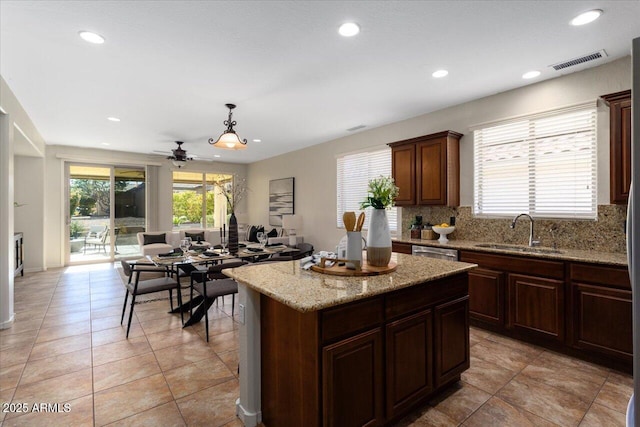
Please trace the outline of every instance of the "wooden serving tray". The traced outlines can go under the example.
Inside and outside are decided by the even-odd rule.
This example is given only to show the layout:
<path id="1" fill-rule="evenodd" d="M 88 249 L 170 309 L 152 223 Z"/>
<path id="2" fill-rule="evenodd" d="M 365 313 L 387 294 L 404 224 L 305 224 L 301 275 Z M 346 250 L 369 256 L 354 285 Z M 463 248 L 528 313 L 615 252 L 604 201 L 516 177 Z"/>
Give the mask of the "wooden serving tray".
<path id="1" fill-rule="evenodd" d="M 345 265 L 339 266 L 338 263 L 343 262 L 354 262 L 349 260 L 337 259 L 332 259 L 322 258 L 320 265 L 315 265 L 311 266 L 311 270 L 325 274 L 341 276 L 370 276 L 386 274 L 396 271 L 398 265 L 394 262 L 390 262 L 387 266 L 380 267 L 368 265 L 365 259 L 359 266 L 356 260 L 356 269 L 348 269 Z M 330 267 L 325 267 L 325 261 L 336 262 Z"/>

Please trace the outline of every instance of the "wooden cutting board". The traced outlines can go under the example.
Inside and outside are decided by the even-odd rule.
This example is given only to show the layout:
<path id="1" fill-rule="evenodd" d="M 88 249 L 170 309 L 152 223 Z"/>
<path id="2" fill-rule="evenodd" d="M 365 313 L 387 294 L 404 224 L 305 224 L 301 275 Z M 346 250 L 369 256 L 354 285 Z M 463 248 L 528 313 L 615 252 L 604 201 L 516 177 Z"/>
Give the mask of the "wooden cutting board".
<path id="1" fill-rule="evenodd" d="M 347 261 L 348 260 L 338 260 L 330 267 L 323 267 L 320 265 L 315 265 L 311 267 L 311 270 L 325 274 L 341 276 L 370 276 L 386 274 L 396 271 L 398 265 L 394 262 L 390 262 L 387 266 L 378 267 L 367 264 L 366 260 L 362 262 L 361 268 L 359 270 L 349 269 L 345 265 L 339 266 L 338 262 Z M 332 261 L 331 259 L 326 261 Z"/>

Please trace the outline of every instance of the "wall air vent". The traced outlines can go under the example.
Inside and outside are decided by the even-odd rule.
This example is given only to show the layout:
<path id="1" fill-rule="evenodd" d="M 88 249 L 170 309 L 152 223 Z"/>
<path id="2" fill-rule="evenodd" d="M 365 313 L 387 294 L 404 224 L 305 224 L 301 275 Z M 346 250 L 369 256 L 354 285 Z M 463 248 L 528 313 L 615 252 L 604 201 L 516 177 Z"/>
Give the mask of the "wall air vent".
<path id="1" fill-rule="evenodd" d="M 596 52 L 566 61 L 560 63 L 549 65 L 557 71 L 564 69 L 587 62 L 607 57 L 605 50 L 601 50 Z"/>
<path id="2" fill-rule="evenodd" d="M 350 132 L 355 131 L 366 127 L 366 125 L 360 125 L 350 128 L 349 128 L 346 130 Z"/>

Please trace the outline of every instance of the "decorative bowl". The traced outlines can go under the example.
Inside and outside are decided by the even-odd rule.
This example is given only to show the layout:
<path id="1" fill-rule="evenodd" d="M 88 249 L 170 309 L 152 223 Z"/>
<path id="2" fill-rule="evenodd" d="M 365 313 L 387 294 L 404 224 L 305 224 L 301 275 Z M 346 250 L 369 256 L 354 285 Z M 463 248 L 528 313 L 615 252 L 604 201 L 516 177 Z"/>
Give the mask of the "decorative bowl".
<path id="1" fill-rule="evenodd" d="M 439 243 L 444 244 L 448 243 L 449 240 L 448 240 L 446 236 L 454 231 L 455 231 L 455 226 L 444 227 L 438 226 L 434 226 L 433 225 L 432 230 L 440 235 L 440 238 L 438 239 Z"/>

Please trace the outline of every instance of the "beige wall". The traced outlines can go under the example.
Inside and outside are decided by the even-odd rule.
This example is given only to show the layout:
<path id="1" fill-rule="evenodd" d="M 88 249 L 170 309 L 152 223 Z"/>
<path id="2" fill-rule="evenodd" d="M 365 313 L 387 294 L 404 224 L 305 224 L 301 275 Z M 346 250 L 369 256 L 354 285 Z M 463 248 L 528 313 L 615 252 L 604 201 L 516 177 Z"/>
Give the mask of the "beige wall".
<path id="1" fill-rule="evenodd" d="M 251 164 L 248 170 L 248 184 L 252 191 L 249 196 L 250 218 L 251 223 L 268 224 L 268 182 L 272 179 L 295 177 L 295 212 L 303 216 L 304 226 L 300 233 L 319 250 L 332 250 L 345 232 L 336 228 L 336 156 L 355 151 L 383 146 L 387 143 L 449 129 L 465 134 L 461 141 L 461 206 L 472 205 L 473 195 L 473 143 L 470 127 L 477 124 L 560 107 L 596 99 L 601 95 L 631 88 L 631 67 L 630 56 L 619 60 L 584 71 L 541 82 L 377 128 Z M 609 204 L 609 154 L 608 109 L 599 102 L 598 117 L 598 204 Z"/>
<path id="2" fill-rule="evenodd" d="M 123 152 L 81 148 L 65 146 L 48 146 L 45 161 L 45 196 L 47 208 L 43 212 L 46 225 L 46 267 L 55 267 L 65 265 L 65 252 L 61 242 L 67 242 L 67 238 L 65 222 L 65 183 L 64 170 L 65 162 L 117 165 L 154 165 L 148 175 L 148 186 L 147 195 L 150 208 L 157 215 L 151 217 L 152 221 L 149 225 L 149 230 L 170 230 L 172 226 L 172 172 L 175 168 L 170 161 L 161 156 L 155 156 Z M 211 162 L 194 162 L 189 163 L 183 170 L 192 171 L 229 173 L 244 177 L 246 173 L 246 165 Z M 241 213 L 246 208 L 240 206 Z M 29 174 L 25 169 L 22 174 Z M 16 170 L 16 178 L 20 174 Z"/>

